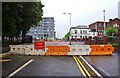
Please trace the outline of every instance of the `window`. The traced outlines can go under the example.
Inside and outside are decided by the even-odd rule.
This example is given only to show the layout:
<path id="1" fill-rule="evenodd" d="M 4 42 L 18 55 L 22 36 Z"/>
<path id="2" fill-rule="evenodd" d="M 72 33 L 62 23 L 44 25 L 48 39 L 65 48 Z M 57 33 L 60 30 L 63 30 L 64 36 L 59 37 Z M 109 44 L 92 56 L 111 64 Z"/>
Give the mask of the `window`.
<path id="1" fill-rule="evenodd" d="M 80 30 L 80 34 L 82 34 L 82 30 Z"/>
<path id="2" fill-rule="evenodd" d="M 77 38 L 77 35 L 74 37 Z"/>
<path id="3" fill-rule="evenodd" d="M 93 35 L 95 35 L 95 32 L 93 32 Z"/>
<path id="4" fill-rule="evenodd" d="M 75 34 L 77 34 L 77 30 L 75 30 Z"/>
<path id="5" fill-rule="evenodd" d="M 83 34 L 87 34 L 87 30 L 83 30 Z"/>

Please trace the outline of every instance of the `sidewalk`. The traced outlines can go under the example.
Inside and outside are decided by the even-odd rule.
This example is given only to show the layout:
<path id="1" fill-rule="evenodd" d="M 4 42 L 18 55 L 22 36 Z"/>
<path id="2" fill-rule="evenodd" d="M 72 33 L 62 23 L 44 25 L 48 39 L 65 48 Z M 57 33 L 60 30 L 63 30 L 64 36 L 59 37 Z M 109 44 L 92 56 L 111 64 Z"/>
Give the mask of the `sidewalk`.
<path id="1" fill-rule="evenodd" d="M 0 58 L 5 57 L 3 56 L 9 55 L 9 47 L 2 47 L 2 49 L 0 50 L 2 50 L 0 54 Z"/>
<path id="2" fill-rule="evenodd" d="M 9 52 L 5 53 L 0 54 L 0 58 L 4 57 L 5 56 L 9 55 Z"/>

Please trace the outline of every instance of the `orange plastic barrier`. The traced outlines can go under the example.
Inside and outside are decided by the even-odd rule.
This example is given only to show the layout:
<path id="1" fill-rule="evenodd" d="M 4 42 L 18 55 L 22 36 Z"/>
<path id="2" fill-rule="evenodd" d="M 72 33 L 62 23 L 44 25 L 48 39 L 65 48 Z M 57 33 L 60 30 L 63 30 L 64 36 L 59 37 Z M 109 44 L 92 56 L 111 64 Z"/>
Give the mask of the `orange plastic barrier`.
<path id="1" fill-rule="evenodd" d="M 44 54 L 47 55 L 67 55 L 70 50 L 71 49 L 67 46 L 46 46 L 47 49 L 48 47 L 48 51 Z"/>
<path id="2" fill-rule="evenodd" d="M 111 46 L 113 45 L 91 45 L 90 47 L 92 48 L 92 52 L 91 50 L 90 55 L 112 55 L 113 50 L 114 52 L 114 47 Z"/>

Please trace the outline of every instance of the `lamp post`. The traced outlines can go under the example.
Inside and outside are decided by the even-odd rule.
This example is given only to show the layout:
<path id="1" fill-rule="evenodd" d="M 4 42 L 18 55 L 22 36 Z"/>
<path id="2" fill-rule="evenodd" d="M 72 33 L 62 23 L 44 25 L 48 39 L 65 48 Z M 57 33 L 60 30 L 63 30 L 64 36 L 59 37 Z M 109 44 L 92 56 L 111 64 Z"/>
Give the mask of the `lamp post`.
<path id="1" fill-rule="evenodd" d="M 65 14 L 69 14 L 70 18 L 70 28 L 71 26 L 71 13 L 62 13 Z"/>
<path id="2" fill-rule="evenodd" d="M 65 12 L 62 14 L 69 14 L 70 19 L 70 23 L 69 21 L 70 24 L 70 28 L 71 28 L 71 13 L 65 13 Z M 69 36 L 70 46 L 71 44 L 71 40 Z M 69 31 L 70 34 L 70 29 Z"/>
<path id="3" fill-rule="evenodd" d="M 104 22 L 104 36 L 106 36 L 105 26 L 106 28 L 105 23 L 105 10 L 103 10 L 103 12 L 104 16 L 103 14 Z"/>

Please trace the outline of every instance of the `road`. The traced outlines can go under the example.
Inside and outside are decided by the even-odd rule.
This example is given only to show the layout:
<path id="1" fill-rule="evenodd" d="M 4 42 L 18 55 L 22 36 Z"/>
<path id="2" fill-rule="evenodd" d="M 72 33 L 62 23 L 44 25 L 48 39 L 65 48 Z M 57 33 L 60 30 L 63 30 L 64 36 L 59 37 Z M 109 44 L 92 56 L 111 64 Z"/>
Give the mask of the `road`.
<path id="1" fill-rule="evenodd" d="M 35 60 L 34 61 L 28 65 L 23 69 L 15 74 L 15 76 L 82 76 L 82 75 L 77 66 L 73 58 L 74 57 L 68 56 L 27 56 L 15 55 L 11 55 L 6 57 L 3 59 L 7 58 L 5 59 L 11 59 L 11 61 L 9 62 L 3 62 L 2 65 L 2 75 L 6 77 L 23 65 L 31 59 Z M 118 76 L 118 74 L 120 74 L 118 71 L 119 70 L 120 70 L 119 66 L 120 66 L 119 62 L 118 62 L 120 55 L 120 54 L 117 53 L 119 52 L 114 52 L 112 56 L 83 56 L 89 63 L 103 75 L 106 76 Z M 45 43 L 48 45 L 68 45 L 68 42 L 64 42 L 62 43 Z"/>
<path id="2" fill-rule="evenodd" d="M 27 56 L 15 55 L 11 55 L 4 58 L 7 59 L 11 59 L 11 61 L 9 62 L 3 62 L 2 65 L 2 75 L 6 77 L 12 73 L 12 72 L 16 70 L 24 64 L 31 59 L 35 60 L 34 61 L 28 65 L 23 69 L 15 74 L 15 76 L 82 76 L 82 75 L 77 66 L 72 56 Z M 102 73 L 102 76 L 104 73 L 104 76 L 118 76 L 118 57 L 119 57 L 117 52 L 116 52 L 111 56 L 83 56 L 91 65 L 101 73 Z"/>
<path id="3" fill-rule="evenodd" d="M 112 56 L 83 56 L 90 64 L 96 68 L 102 73 L 104 73 L 104 76 L 118 76 L 119 72 L 118 74 L 118 67 L 119 69 L 118 64 L 119 66 L 118 61 L 118 57 L 120 57 L 120 55 L 118 55 L 118 52 L 114 52 Z"/>
<path id="4" fill-rule="evenodd" d="M 10 62 L 3 62 L 3 76 L 5 76 L 5 77 L 9 75 L 14 71 L 16 70 L 27 61 L 31 59 L 35 60 L 34 61 L 28 65 L 22 70 L 16 74 L 14 75 L 17 76 L 82 76 L 82 75 L 77 66 L 72 56 L 8 56 L 13 60 Z M 16 60 L 13 59 L 17 58 L 16 59 Z"/>

